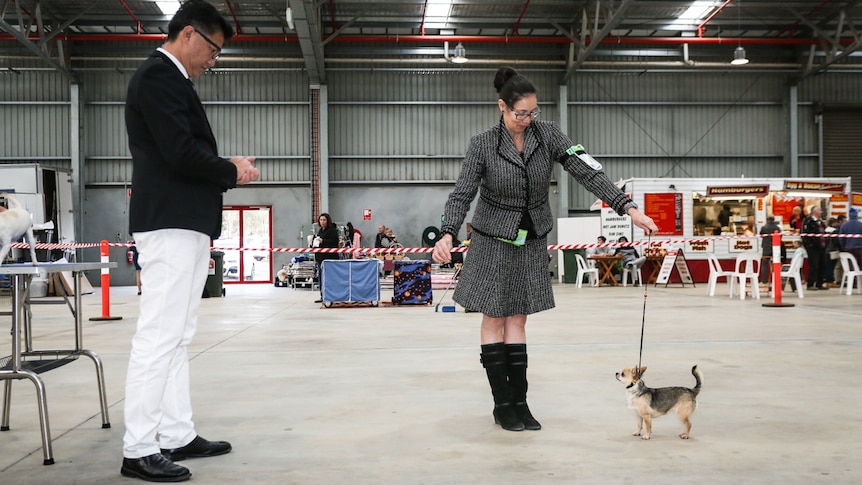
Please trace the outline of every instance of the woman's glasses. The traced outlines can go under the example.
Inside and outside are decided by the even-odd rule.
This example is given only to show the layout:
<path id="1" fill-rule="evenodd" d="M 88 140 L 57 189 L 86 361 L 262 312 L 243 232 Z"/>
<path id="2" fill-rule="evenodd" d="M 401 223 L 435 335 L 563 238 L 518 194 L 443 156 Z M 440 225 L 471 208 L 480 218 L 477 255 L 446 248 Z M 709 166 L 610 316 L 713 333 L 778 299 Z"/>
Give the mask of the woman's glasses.
<path id="1" fill-rule="evenodd" d="M 535 119 L 540 115 L 541 111 L 539 108 L 534 109 L 534 110 L 529 112 L 523 111 L 516 111 L 510 107 L 508 107 L 509 110 L 514 116 L 517 120 L 523 120 L 528 118 Z"/>

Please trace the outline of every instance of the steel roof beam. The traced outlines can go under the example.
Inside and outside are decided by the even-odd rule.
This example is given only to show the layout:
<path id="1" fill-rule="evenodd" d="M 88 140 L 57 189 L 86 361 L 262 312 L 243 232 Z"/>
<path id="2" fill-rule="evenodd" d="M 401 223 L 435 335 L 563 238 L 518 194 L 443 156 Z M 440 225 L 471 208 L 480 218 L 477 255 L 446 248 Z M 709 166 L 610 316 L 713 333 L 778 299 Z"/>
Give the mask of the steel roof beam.
<path id="1" fill-rule="evenodd" d="M 297 35 L 309 78 L 310 84 L 324 84 L 326 80 L 325 75 L 323 49 L 321 41 L 321 33 L 318 13 L 320 8 L 315 6 L 312 0 L 289 0 L 289 5 L 293 12 L 295 29 Z"/>
<path id="2" fill-rule="evenodd" d="M 635 3 L 635 0 L 624 0 L 616 11 L 611 13 L 610 7 L 606 9 L 607 22 L 595 36 L 590 36 L 589 42 L 586 48 L 579 51 L 577 57 L 562 78 L 561 82 L 566 83 L 571 76 L 584 62 L 595 49 L 610 32 L 620 24 L 625 17 L 628 9 Z M 595 15 L 595 26 L 598 27 L 599 14 Z M 600 0 L 596 1 L 597 11 L 601 4 Z M 586 33 L 582 31 L 582 36 Z M 586 39 L 584 39 L 584 44 L 586 44 Z"/>
<path id="3" fill-rule="evenodd" d="M 65 76 L 71 83 L 77 83 L 77 79 L 72 72 L 68 70 L 65 66 L 51 58 L 47 51 L 47 45 L 43 44 L 41 37 L 39 42 L 31 42 L 23 32 L 28 32 L 30 27 L 25 30 L 20 6 L 16 2 L 15 4 L 21 32 L 3 19 L 0 19 L 0 28 L 16 39 L 22 45 Z M 40 28 L 40 37 L 43 34 Z M 41 25 L 41 18 L 38 23 Z M 38 12 L 38 4 L 37 6 L 37 14 Z"/>

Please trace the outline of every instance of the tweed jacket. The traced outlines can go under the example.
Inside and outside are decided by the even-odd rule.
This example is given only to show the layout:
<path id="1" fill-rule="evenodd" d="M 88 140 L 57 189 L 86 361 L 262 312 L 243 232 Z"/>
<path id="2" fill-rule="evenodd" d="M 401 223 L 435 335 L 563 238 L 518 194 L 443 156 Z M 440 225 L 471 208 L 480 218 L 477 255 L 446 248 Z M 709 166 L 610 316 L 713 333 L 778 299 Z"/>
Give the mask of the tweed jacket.
<path id="1" fill-rule="evenodd" d="M 523 157 L 518 151 L 501 119 L 498 125 L 471 138 L 455 188 L 451 193 L 446 204 L 441 232 L 456 236 L 477 193 L 479 197 L 472 220 L 472 227 L 481 234 L 513 240 L 517 234 L 523 214 L 528 211 L 537 236 L 542 237 L 548 234 L 553 226 L 553 217 L 549 201 L 549 191 L 555 163 L 559 163 L 581 184 L 622 215 L 623 207 L 632 200 L 610 181 L 600 166 L 595 168 L 566 152 L 573 144 L 554 122 L 533 121 L 525 132 Z"/>
<path id="2" fill-rule="evenodd" d="M 133 159 L 132 186 L 129 213 L 129 233 L 144 232 L 162 229 L 189 229 L 217 239 L 221 231 L 222 193 L 236 186 L 237 170 L 230 161 L 218 156 L 217 145 L 205 112 L 192 84 L 168 57 L 159 51 L 154 51 L 140 66 L 130 80 L 125 109 L 125 116 L 130 151 Z"/>

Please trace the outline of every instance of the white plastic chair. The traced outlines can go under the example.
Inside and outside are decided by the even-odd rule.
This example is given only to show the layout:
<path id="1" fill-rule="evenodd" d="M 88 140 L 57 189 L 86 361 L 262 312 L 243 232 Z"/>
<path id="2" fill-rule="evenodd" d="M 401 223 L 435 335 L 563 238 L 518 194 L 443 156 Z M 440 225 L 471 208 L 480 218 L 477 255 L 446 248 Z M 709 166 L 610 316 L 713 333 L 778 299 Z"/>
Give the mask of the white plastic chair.
<path id="1" fill-rule="evenodd" d="M 724 277 L 729 285 L 731 276 L 734 272 L 723 270 L 717 257 L 713 254 L 708 254 L 707 257 L 709 265 L 710 271 L 708 283 L 708 296 L 714 296 L 718 278 Z"/>
<path id="2" fill-rule="evenodd" d="M 736 258 L 735 270 L 729 278 L 729 296 L 733 297 L 735 287 L 738 282 L 739 286 L 739 292 L 741 301 L 745 299 L 745 290 L 747 281 L 751 281 L 752 293 L 752 297 L 756 299 L 760 299 L 759 286 L 759 275 L 760 255 L 756 253 L 742 253 Z"/>
<path id="3" fill-rule="evenodd" d="M 796 290 L 800 299 L 804 297 L 803 291 L 804 281 L 802 277 L 802 267 L 806 254 L 800 251 L 796 251 L 793 256 L 789 265 L 782 265 L 780 273 L 782 291 L 786 283 L 787 279 L 792 279 L 796 287 Z"/>
<path id="4" fill-rule="evenodd" d="M 590 268 L 587 264 L 586 260 L 579 254 L 575 254 L 578 271 L 578 276 L 577 287 L 581 289 L 584 276 L 589 276 L 590 286 L 598 286 L 599 272 L 597 267 Z"/>
<path id="5" fill-rule="evenodd" d="M 622 277 L 622 282 L 624 287 L 627 286 L 628 276 L 631 271 L 632 276 L 632 280 L 633 286 L 637 283 L 639 285 L 643 286 L 641 268 L 645 261 L 646 261 L 646 257 L 639 257 L 633 261 L 630 265 L 624 265 Z"/>
<path id="6" fill-rule="evenodd" d="M 851 295 L 853 291 L 854 278 L 860 293 L 862 293 L 862 272 L 853 254 L 846 252 L 840 252 L 839 257 L 842 267 L 844 275 L 839 288 L 839 294 L 846 284 L 847 291 L 847 295 Z"/>

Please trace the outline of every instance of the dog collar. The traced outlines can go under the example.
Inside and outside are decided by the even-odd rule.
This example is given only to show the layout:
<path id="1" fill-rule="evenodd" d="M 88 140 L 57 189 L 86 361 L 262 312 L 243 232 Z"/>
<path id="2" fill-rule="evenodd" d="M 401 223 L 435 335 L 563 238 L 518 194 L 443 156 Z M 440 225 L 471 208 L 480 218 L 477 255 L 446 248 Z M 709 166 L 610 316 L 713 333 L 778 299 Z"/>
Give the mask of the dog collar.
<path id="1" fill-rule="evenodd" d="M 628 389 L 634 387 L 636 383 L 634 382 L 625 387 L 627 388 L 625 389 Z"/>

